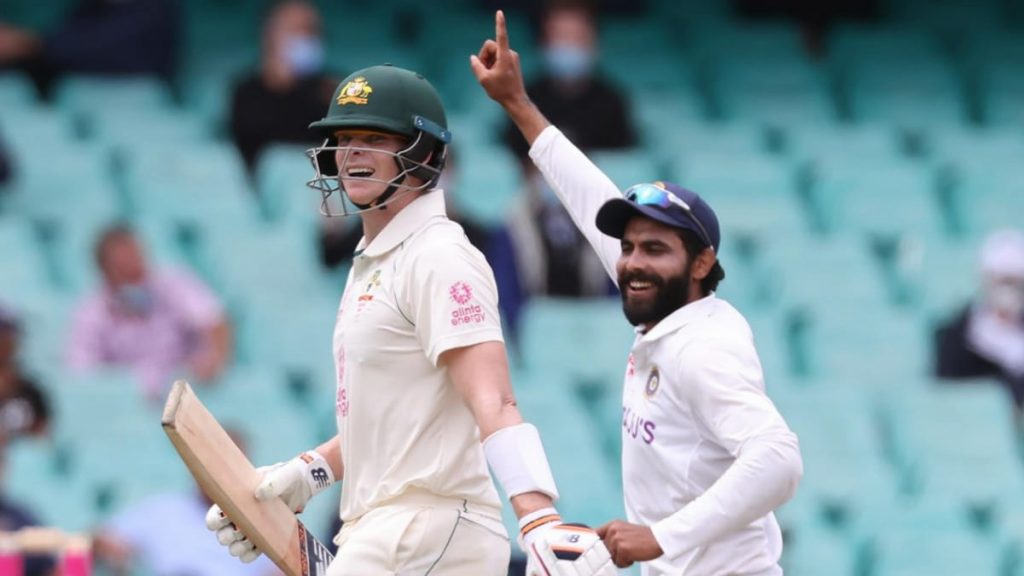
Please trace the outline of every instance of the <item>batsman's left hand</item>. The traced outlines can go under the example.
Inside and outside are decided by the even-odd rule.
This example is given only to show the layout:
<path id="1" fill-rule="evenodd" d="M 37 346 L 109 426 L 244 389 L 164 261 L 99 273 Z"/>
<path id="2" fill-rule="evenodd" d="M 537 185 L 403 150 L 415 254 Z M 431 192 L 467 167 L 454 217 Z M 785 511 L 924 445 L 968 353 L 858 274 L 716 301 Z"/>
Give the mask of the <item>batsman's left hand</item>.
<path id="1" fill-rule="evenodd" d="M 627 567 L 635 562 L 652 560 L 664 554 L 650 527 L 630 523 L 619 520 L 615 520 L 597 528 L 597 532 L 607 548 L 616 566 L 622 568 Z"/>

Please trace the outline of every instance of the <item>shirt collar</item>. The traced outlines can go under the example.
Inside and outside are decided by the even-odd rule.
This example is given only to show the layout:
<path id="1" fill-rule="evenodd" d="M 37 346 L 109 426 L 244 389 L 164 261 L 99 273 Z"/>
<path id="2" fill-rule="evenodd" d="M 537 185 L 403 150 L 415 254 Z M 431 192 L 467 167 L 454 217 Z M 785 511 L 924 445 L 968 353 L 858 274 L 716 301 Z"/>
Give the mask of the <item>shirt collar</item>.
<path id="1" fill-rule="evenodd" d="M 375 257 L 385 254 L 399 245 L 407 239 L 427 221 L 437 217 L 445 217 L 446 211 L 443 190 L 439 189 L 435 189 L 421 195 L 403 208 L 389 221 L 374 240 L 367 245 L 365 237 L 359 242 L 356 251 L 356 255 Z"/>
<path id="2" fill-rule="evenodd" d="M 716 301 L 715 293 L 711 293 L 707 296 L 692 302 L 678 309 L 660 321 L 648 332 L 641 336 L 641 342 L 652 342 L 681 328 L 696 319 L 709 314 Z"/>

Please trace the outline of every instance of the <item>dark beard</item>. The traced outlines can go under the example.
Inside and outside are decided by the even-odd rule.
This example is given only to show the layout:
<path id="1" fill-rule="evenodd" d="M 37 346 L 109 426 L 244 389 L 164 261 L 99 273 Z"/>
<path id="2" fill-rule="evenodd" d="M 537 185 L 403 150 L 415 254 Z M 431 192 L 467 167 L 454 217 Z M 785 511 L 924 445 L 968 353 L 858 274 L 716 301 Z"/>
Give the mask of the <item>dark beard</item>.
<path id="1" fill-rule="evenodd" d="M 625 274 L 619 277 L 620 294 L 622 298 L 624 314 L 629 322 L 635 326 L 643 324 L 653 324 L 658 322 L 686 304 L 688 300 L 689 282 L 692 264 L 688 262 L 681 275 L 666 277 L 650 276 L 640 273 Z M 652 283 L 656 292 L 653 300 L 645 303 L 630 302 L 627 297 L 628 283 L 633 280 L 648 281 Z"/>

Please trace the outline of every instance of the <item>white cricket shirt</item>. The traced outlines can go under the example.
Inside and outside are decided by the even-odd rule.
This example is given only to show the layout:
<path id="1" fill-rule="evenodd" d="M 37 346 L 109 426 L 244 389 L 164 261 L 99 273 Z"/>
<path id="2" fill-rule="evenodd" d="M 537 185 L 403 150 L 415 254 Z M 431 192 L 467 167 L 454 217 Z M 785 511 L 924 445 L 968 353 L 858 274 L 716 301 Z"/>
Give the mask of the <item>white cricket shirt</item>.
<path id="1" fill-rule="evenodd" d="M 500 517 L 501 504 L 489 473 L 474 417 L 449 379 L 446 369 L 437 365 L 439 356 L 447 350 L 489 341 L 502 341 L 494 276 L 482 254 L 469 243 L 461 227 L 446 217 L 443 191 L 434 189 L 404 207 L 368 245 L 360 241 L 339 308 L 333 342 L 337 381 L 336 412 L 344 469 L 340 515 L 345 522 L 357 519 L 372 508 L 409 493 L 424 492 L 443 497 L 463 499 Z"/>
<path id="2" fill-rule="evenodd" d="M 644 334 L 639 332 L 628 359 L 623 392 L 622 469 L 626 512 L 629 522 L 651 526 L 664 555 L 641 566 L 644 576 L 778 575 L 783 540 L 772 511 L 793 496 L 802 470 L 798 441 L 765 393 L 762 370 L 749 326 L 738 310 L 712 294 L 677 310 Z M 619 240 L 601 234 L 594 223 L 598 209 L 608 199 L 622 197 L 617 187 L 556 128 L 548 127 L 530 149 L 531 158 L 551 184 L 615 281 L 615 264 L 621 253 Z"/>

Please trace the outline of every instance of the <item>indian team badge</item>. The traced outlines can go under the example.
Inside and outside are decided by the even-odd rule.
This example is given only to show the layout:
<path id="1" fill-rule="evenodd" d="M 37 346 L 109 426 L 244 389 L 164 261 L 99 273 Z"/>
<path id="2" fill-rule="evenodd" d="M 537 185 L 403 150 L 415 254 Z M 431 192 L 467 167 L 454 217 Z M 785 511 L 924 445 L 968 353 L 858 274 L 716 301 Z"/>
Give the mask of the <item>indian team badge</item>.
<path id="1" fill-rule="evenodd" d="M 648 377 L 644 391 L 646 398 L 651 398 L 657 392 L 660 382 L 660 375 L 657 367 L 653 367 Z"/>
<path id="2" fill-rule="evenodd" d="M 360 76 L 349 82 L 340 90 L 337 100 L 337 104 L 341 105 L 352 104 L 357 104 L 362 105 L 367 103 L 369 95 L 373 92 L 373 89 L 368 83 L 364 77 Z"/>

